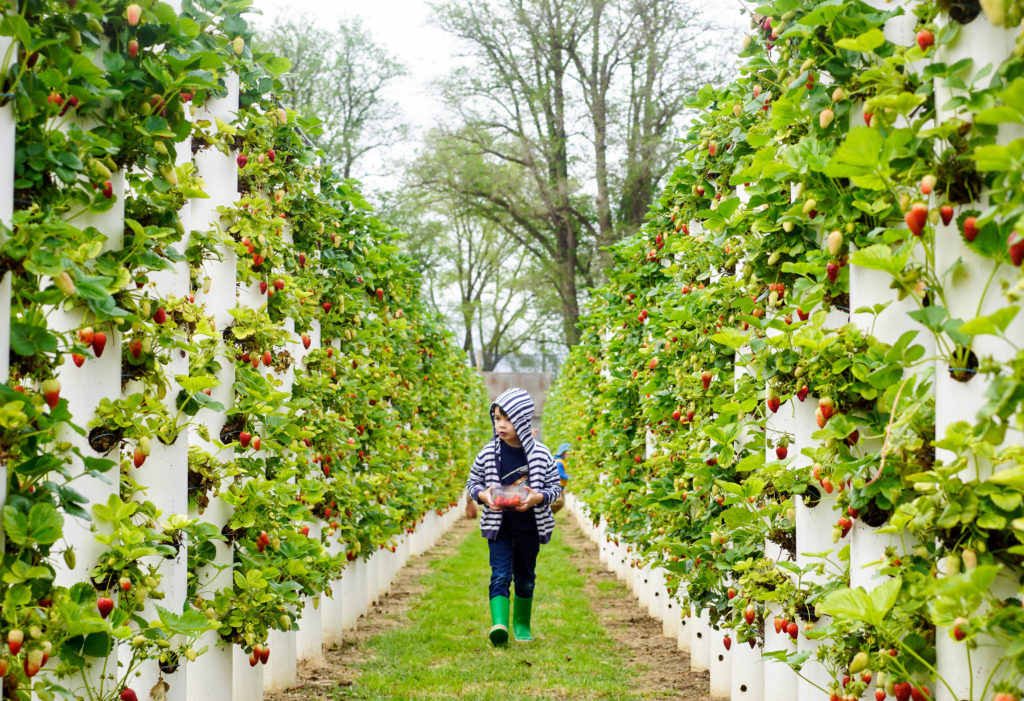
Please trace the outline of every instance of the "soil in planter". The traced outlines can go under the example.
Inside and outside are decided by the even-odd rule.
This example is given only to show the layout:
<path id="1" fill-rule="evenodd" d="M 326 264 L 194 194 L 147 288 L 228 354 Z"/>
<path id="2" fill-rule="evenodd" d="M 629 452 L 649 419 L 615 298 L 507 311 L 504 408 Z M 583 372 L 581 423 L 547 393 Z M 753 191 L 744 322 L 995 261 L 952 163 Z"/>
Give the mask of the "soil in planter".
<path id="1" fill-rule="evenodd" d="M 859 515 L 860 520 L 866 525 L 873 528 L 878 528 L 885 524 L 891 515 L 891 510 L 882 510 L 872 501 Z"/>
<path id="2" fill-rule="evenodd" d="M 219 434 L 220 441 L 226 445 L 236 442 L 240 433 L 244 428 L 246 424 L 246 416 L 239 414 L 231 417 L 226 421 Z"/>
<path id="3" fill-rule="evenodd" d="M 968 351 L 966 357 L 966 362 L 954 359 L 948 370 L 950 377 L 959 382 L 966 383 L 973 379 L 977 374 L 977 370 L 979 363 L 977 356 L 973 351 Z M 961 348 L 954 354 L 960 358 L 963 358 L 963 349 Z M 962 366 L 960 367 L 953 367 L 953 363 Z"/>
<path id="4" fill-rule="evenodd" d="M 949 14 L 950 18 L 961 24 L 967 24 L 975 20 L 981 11 L 979 0 L 940 0 L 939 4 L 941 9 Z"/>
<path id="5" fill-rule="evenodd" d="M 99 454 L 106 454 L 116 446 L 119 445 L 123 437 L 123 428 L 111 429 L 102 425 L 91 429 L 88 435 L 88 441 L 91 448 Z"/>

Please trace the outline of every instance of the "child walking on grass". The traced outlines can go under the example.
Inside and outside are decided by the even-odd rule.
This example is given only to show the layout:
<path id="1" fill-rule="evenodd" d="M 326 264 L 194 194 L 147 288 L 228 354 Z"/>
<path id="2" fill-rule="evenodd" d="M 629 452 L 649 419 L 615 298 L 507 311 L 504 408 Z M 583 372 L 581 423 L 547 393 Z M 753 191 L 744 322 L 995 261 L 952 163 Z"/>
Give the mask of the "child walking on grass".
<path id="1" fill-rule="evenodd" d="M 488 636 L 494 645 L 505 644 L 509 638 L 510 583 L 515 582 L 515 595 L 512 604 L 512 629 L 517 641 L 532 641 L 531 620 L 536 561 L 540 545 L 549 542 L 554 528 L 554 520 L 550 505 L 562 492 L 558 473 L 548 448 L 534 439 L 530 426 L 535 404 L 525 390 L 513 388 L 501 394 L 490 407 L 495 437 L 478 452 L 465 487 L 471 498 L 484 505 L 480 522 L 482 535 L 488 540 L 492 573 L 489 590 L 492 627 Z M 496 493 L 503 486 L 521 484 L 527 495 L 517 507 L 495 504 Z"/>

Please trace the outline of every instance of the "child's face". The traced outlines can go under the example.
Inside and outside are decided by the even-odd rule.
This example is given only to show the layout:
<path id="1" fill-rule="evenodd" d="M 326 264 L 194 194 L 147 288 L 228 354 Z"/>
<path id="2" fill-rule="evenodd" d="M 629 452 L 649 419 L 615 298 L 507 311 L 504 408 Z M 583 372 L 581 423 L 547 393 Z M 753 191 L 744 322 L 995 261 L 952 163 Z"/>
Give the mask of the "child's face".
<path id="1" fill-rule="evenodd" d="M 500 438 L 507 441 L 510 439 L 517 440 L 517 435 L 514 426 L 510 420 L 500 407 L 495 407 L 494 413 L 495 427 Z"/>

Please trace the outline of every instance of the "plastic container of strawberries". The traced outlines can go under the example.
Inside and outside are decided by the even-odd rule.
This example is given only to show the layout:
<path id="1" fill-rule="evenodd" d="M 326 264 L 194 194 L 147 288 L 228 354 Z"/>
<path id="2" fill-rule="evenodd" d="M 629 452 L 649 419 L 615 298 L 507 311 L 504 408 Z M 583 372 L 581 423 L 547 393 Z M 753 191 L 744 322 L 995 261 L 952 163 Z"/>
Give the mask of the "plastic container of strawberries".
<path id="1" fill-rule="evenodd" d="M 522 505 L 526 500 L 529 494 L 523 485 L 496 485 L 493 490 L 492 495 L 492 500 L 495 506 L 504 510 L 515 509 Z"/>

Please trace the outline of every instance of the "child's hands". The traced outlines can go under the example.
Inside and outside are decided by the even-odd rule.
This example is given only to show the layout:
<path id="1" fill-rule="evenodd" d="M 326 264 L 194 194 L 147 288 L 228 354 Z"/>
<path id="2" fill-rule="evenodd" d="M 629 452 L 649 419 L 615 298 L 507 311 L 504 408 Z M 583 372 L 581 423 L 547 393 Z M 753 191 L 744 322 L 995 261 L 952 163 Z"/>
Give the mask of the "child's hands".
<path id="1" fill-rule="evenodd" d="M 501 508 L 494 505 L 492 498 L 493 485 L 479 493 L 478 498 L 479 500 L 488 506 L 494 511 L 501 511 Z"/>
<path id="2" fill-rule="evenodd" d="M 542 503 L 543 501 L 543 496 L 524 483 L 523 485 L 527 492 L 527 497 L 515 510 L 522 512 Z"/>

